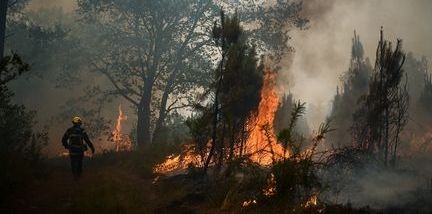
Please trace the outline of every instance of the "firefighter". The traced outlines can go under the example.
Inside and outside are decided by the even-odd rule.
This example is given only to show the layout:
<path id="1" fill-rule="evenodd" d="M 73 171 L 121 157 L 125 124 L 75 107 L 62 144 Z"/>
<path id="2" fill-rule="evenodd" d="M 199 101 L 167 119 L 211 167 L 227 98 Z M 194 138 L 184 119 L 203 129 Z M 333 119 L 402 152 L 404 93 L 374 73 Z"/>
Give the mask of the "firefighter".
<path id="1" fill-rule="evenodd" d="M 62 138 L 62 143 L 65 149 L 68 149 L 71 162 L 72 173 L 76 181 L 81 176 L 84 153 L 87 149 L 87 144 L 90 148 L 93 155 L 95 150 L 93 145 L 84 129 L 81 127 L 82 121 L 80 117 L 74 117 L 72 120 L 73 126 L 67 129 Z"/>

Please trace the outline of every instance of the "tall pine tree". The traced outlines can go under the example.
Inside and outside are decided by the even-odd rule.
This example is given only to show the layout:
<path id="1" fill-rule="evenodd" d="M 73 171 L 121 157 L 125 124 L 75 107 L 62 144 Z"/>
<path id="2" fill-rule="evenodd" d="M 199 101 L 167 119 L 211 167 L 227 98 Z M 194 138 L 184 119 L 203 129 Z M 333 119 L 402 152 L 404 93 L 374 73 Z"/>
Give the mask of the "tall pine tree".
<path id="1" fill-rule="evenodd" d="M 215 88 L 213 108 L 212 135 L 212 146 L 204 166 L 204 171 L 206 171 L 212 159 L 219 167 L 227 160 L 229 162 L 235 158 L 236 152 L 240 145 L 245 142 L 247 135 L 247 122 L 257 110 L 260 99 L 260 95 L 263 79 L 263 66 L 259 62 L 255 49 L 247 44 L 247 39 L 240 25 L 240 21 L 237 14 L 232 17 L 226 17 L 223 11 L 221 14 L 220 23 L 215 23 L 213 31 L 213 38 L 221 50 L 221 60 L 215 76 Z"/>
<path id="2" fill-rule="evenodd" d="M 376 57 L 376 61 L 373 74 L 370 81 L 368 94 L 362 100 L 362 106 L 354 114 L 354 123 L 352 128 L 354 140 L 360 148 L 374 155 L 379 161 L 385 165 L 394 165 L 396 161 L 398 148 L 400 141 L 400 134 L 407 122 L 408 110 L 408 99 L 407 82 L 402 67 L 405 61 L 405 55 L 402 49 L 402 41 L 398 39 L 394 50 L 391 42 L 383 40 L 383 32 L 381 29 L 380 40 L 377 48 Z"/>
<path id="3" fill-rule="evenodd" d="M 335 131 L 328 134 L 329 143 L 330 141 L 335 146 L 345 146 L 350 145 L 352 141 L 349 133 L 349 129 L 352 123 L 352 115 L 358 107 L 358 101 L 361 96 L 367 93 L 369 80 L 369 77 L 372 71 L 372 66 L 371 66 L 368 58 L 364 59 L 364 52 L 362 43 L 361 43 L 359 35 L 358 36 L 354 30 L 354 36 L 352 40 L 352 47 L 350 65 L 349 69 L 344 74 L 341 79 L 342 79 L 343 86 L 341 90 L 337 87 L 330 116 L 330 118 L 335 129 Z"/>

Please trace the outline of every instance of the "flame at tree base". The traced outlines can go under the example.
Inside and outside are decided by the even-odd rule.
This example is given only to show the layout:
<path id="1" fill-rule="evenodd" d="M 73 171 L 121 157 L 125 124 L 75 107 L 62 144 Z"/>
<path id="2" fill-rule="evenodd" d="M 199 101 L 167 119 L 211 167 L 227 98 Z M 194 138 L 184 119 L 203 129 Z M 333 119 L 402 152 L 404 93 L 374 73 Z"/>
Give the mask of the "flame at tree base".
<path id="1" fill-rule="evenodd" d="M 275 161 L 284 157 L 284 150 L 281 144 L 277 143 L 277 138 L 274 131 L 274 126 L 275 114 L 279 105 L 279 97 L 276 88 L 276 81 L 277 73 L 266 68 L 261 94 L 261 99 L 258 108 L 258 112 L 255 118 L 250 119 L 250 123 L 253 126 L 250 134 L 247 140 L 245 151 L 245 155 L 250 155 L 251 160 L 261 165 L 269 165 Z"/>
<path id="2" fill-rule="evenodd" d="M 200 163 L 204 162 L 203 161 L 201 157 L 194 152 L 194 145 L 193 145 L 188 144 L 183 146 L 182 153 L 177 155 L 173 154 L 168 156 L 163 163 L 155 165 L 153 168 L 153 172 L 163 174 L 169 173 L 174 174 L 178 171 L 181 172 L 181 171 L 193 166 L 194 167 L 199 167 Z"/>
<path id="3" fill-rule="evenodd" d="M 275 114 L 279 105 L 279 97 L 276 88 L 276 81 L 277 73 L 269 69 L 265 69 L 263 83 L 257 114 L 248 121 L 248 129 L 250 132 L 245 144 L 241 152 L 239 149 L 235 152 L 237 156 L 241 155 L 249 157 L 250 160 L 263 166 L 267 166 L 284 157 L 284 149 L 277 141 L 273 126 L 275 118 Z M 164 162 L 156 165 L 153 169 L 155 173 L 160 173 L 164 174 L 176 170 L 184 170 L 191 166 L 199 167 L 199 161 L 203 159 L 192 150 L 193 145 L 186 145 L 181 155 L 169 155 Z M 210 144 L 208 144 L 207 152 L 210 150 Z M 285 154 L 286 157 L 289 154 Z"/>
<path id="4" fill-rule="evenodd" d="M 124 114 L 122 110 L 121 105 L 119 105 L 118 110 L 118 115 L 115 128 L 113 132 L 112 133 L 112 138 L 111 138 L 115 145 L 115 151 L 131 151 L 133 147 L 132 148 L 132 143 L 129 137 L 129 136 L 126 135 L 122 133 L 122 121 L 127 120 L 127 116 L 125 115 Z"/>

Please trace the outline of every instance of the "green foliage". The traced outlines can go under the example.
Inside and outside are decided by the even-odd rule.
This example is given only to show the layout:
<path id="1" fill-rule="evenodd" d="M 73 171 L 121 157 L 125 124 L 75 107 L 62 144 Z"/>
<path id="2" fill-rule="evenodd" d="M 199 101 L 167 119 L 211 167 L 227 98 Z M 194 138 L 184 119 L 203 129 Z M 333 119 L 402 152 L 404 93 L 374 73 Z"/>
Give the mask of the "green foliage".
<path id="1" fill-rule="evenodd" d="M 262 77 L 263 67 L 258 64 L 254 48 L 247 47 L 244 43 L 242 43 L 231 46 L 228 51 L 228 55 L 226 64 L 223 75 L 223 80 L 221 94 L 221 104 L 224 106 L 222 110 L 224 115 L 231 115 L 231 117 L 236 117 L 236 119 L 244 121 L 252 112 L 257 110 L 260 99 L 260 94 L 262 86 L 263 76 Z"/>
<path id="2" fill-rule="evenodd" d="M 207 169 L 209 162 L 213 157 L 217 157 L 217 166 L 220 167 L 225 161 L 229 162 L 235 159 L 235 149 L 239 147 L 241 151 L 249 131 L 247 125 L 248 120 L 256 113 L 261 97 L 261 90 L 263 82 L 263 77 L 264 67 L 257 57 L 256 49 L 247 44 L 247 38 L 240 24 L 240 20 L 237 13 L 231 17 L 226 17 L 223 11 L 220 14 L 220 23 L 215 22 L 213 27 L 212 36 L 217 46 L 221 51 L 221 60 L 215 72 L 213 113 L 211 110 L 204 108 L 207 113 L 203 113 L 202 116 L 212 115 L 200 122 L 206 121 L 210 124 L 203 127 L 209 127 L 211 122 L 212 132 L 212 146 L 208 157 L 204 167 L 204 172 Z"/>
<path id="3" fill-rule="evenodd" d="M 82 48 L 88 55 L 89 69 L 94 72 L 107 78 L 114 89 L 104 90 L 109 94 L 124 97 L 137 111 L 138 118 L 137 125 L 137 142 L 142 145 L 150 143 L 155 139 L 163 138 L 163 132 L 166 127 L 169 115 L 176 109 L 184 108 L 192 103 L 191 99 L 195 89 L 208 84 L 210 76 L 208 74 L 210 63 L 207 51 L 211 41 L 210 35 L 205 34 L 209 23 L 207 15 L 212 15 L 212 1 L 203 0 L 197 1 L 175 1 L 169 0 L 155 1 L 147 0 L 143 1 L 129 0 L 102 1 L 80 0 L 78 4 L 78 12 L 83 25 L 97 33 L 86 41 Z"/>
<path id="4" fill-rule="evenodd" d="M 78 83 L 76 73 L 72 71 L 78 72 L 83 69 L 85 55 L 82 51 L 78 51 L 80 40 L 75 38 L 71 29 L 77 28 L 77 24 L 72 21 L 74 19 L 72 15 L 66 14 L 59 8 L 43 9 L 34 12 L 30 11 L 22 12 L 23 16 L 12 24 L 7 26 L 7 34 L 11 36 L 6 38 L 5 45 L 5 49 L 15 51 L 21 55 L 22 59 L 31 64 L 32 64 L 32 71 L 28 76 L 43 78 L 51 81 L 59 86 L 65 87 Z"/>
<path id="5" fill-rule="evenodd" d="M 290 122 L 287 128 L 280 131 L 277 137 L 279 142 L 283 144 L 282 145 L 284 149 L 284 157 L 288 149 L 291 149 L 294 154 L 299 154 L 301 149 L 301 145 L 297 143 L 294 137 L 295 130 L 294 129 L 296 123 L 303 114 L 304 114 L 305 110 L 305 104 L 307 103 L 302 103 L 299 101 L 294 104 L 294 105 L 293 109 L 291 113 L 291 117 Z"/>
<path id="6" fill-rule="evenodd" d="M 307 200 L 321 187 L 318 176 L 317 176 L 315 171 L 316 169 L 315 163 L 310 159 L 304 159 L 296 160 L 292 158 L 274 164 L 272 168 L 272 172 L 275 178 L 277 197 L 280 197 L 288 199 L 288 203 L 294 204 L 303 202 Z"/>
<path id="7" fill-rule="evenodd" d="M 273 164 L 271 168 L 271 176 L 274 180 L 276 192 L 276 198 L 281 198 L 287 202 L 287 207 L 294 207 L 308 200 L 312 196 L 320 192 L 321 190 L 321 185 L 320 180 L 317 174 L 318 166 L 321 163 L 315 159 L 316 150 L 318 143 L 322 141 L 328 133 L 332 131 L 330 127 L 329 121 L 321 124 L 316 136 L 311 139 L 312 143 L 308 149 L 303 148 L 302 141 L 294 137 L 295 129 L 294 131 L 295 124 L 304 113 L 306 104 L 299 101 L 294 104 L 291 114 L 290 124 L 287 129 L 283 129 L 278 135 L 278 140 L 283 146 L 285 150 L 285 154 L 289 150 L 289 156 L 282 159 Z"/>
<path id="8" fill-rule="evenodd" d="M 209 111 L 205 111 L 201 113 L 201 114 L 187 119 L 186 124 L 188 127 L 193 141 L 196 146 L 196 151 L 201 157 L 203 161 L 205 157 L 207 150 L 207 144 L 209 141 L 211 137 L 211 127 L 210 127 L 212 116 Z"/>
<path id="9" fill-rule="evenodd" d="M 176 111 L 175 111 L 170 114 L 169 114 L 166 119 L 163 127 L 161 127 L 160 133 L 164 136 L 154 140 L 156 144 L 175 144 L 177 145 L 185 143 L 185 142 L 190 140 L 191 137 L 189 133 L 189 129 L 187 124 L 187 120 L 185 116 Z"/>
<path id="10" fill-rule="evenodd" d="M 1 62 L 0 72 L 0 78 L 2 81 L 0 85 L 0 164 L 0 169 L 1 173 L 0 178 L 2 197 L 7 197 L 9 193 L 13 192 L 38 171 L 35 167 L 39 164 L 41 157 L 40 153 L 42 146 L 46 144 L 47 140 L 47 133 L 38 133 L 33 130 L 35 112 L 26 111 L 25 106 L 13 104 L 11 101 L 13 95 L 6 86 L 5 84 L 23 72 L 28 71 L 30 67 L 21 61 L 18 55 L 14 55 L 3 58 Z"/>
<path id="11" fill-rule="evenodd" d="M 309 21 L 301 15 L 302 7 L 303 5 L 301 1 L 251 1 L 223 1 L 223 7 L 226 8 L 231 9 L 231 12 L 238 11 L 241 15 L 242 22 L 246 26 L 254 26 L 247 30 L 249 42 L 255 45 L 259 53 L 262 53 L 272 58 L 275 63 L 279 63 L 283 56 L 294 49 L 289 44 L 290 37 L 289 33 L 293 28 L 304 29 L 307 27 Z"/>
<path id="12" fill-rule="evenodd" d="M 275 114 L 274 125 L 274 129 L 276 133 L 278 133 L 284 129 L 288 128 L 290 124 L 291 114 L 294 107 L 295 100 L 293 94 L 289 93 L 282 97 L 281 101 Z M 295 131 L 301 135 L 305 135 L 309 134 L 310 128 L 309 128 L 305 117 L 300 117 L 296 123 L 295 127 Z"/>
<path id="13" fill-rule="evenodd" d="M 28 64 L 24 63 L 20 56 L 15 53 L 11 53 L 13 54 L 9 56 L 6 56 L 2 59 L 0 61 L 0 85 L 3 86 L 8 82 L 14 79 L 21 74 L 30 70 L 30 66 Z"/>

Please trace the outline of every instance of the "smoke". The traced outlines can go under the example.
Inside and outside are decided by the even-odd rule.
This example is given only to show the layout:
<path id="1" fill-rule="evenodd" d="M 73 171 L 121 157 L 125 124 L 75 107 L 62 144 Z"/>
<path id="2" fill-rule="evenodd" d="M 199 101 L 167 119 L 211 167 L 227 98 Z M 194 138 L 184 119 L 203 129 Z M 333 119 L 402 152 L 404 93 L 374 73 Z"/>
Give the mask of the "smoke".
<path id="1" fill-rule="evenodd" d="M 289 90 L 297 98 L 308 103 L 306 116 L 311 129 L 316 130 L 320 122 L 324 120 L 331 107 L 331 102 L 336 91 L 336 86 L 340 84 L 339 76 L 348 69 L 351 51 L 351 41 L 354 29 L 358 33 L 365 49 L 365 54 L 373 62 L 380 29 L 383 25 L 386 38 L 394 41 L 398 38 L 404 39 L 404 50 L 414 52 L 415 56 L 425 56 L 430 60 L 432 56 L 432 46 L 428 45 L 428 39 L 432 37 L 432 26 L 429 22 L 432 18 L 432 0 L 414 0 L 410 1 L 400 0 L 370 0 L 366 1 L 350 0 L 303 0 L 303 10 L 302 15 L 310 19 L 310 24 L 308 30 L 301 30 L 291 31 L 291 46 L 295 48 L 295 54 L 289 56 L 282 62 L 284 77 L 279 82 L 282 88 Z M 45 8 L 59 7 L 66 12 L 73 12 L 76 8 L 76 0 L 29 0 L 28 9 L 34 11 Z M 58 104 L 39 110 L 42 115 L 46 112 L 52 112 L 52 108 L 58 108 Z M 33 105 L 34 110 L 41 105 Z"/>
<path id="2" fill-rule="evenodd" d="M 399 38 L 403 40 L 403 48 L 405 52 L 413 52 L 414 56 L 418 58 L 424 56 L 430 61 L 432 57 L 432 47 L 428 42 L 432 35 L 432 26 L 430 22 L 432 18 L 432 1 L 424 0 L 405 1 L 401 0 L 370 0 L 366 1 L 350 0 L 332 0 L 328 1 L 316 0 L 304 0 L 304 8 L 303 15 L 310 19 L 309 30 L 292 32 L 291 45 L 297 50 L 292 58 L 286 60 L 293 63 L 285 67 L 292 79 L 286 85 L 296 97 L 309 104 L 306 115 L 311 128 L 316 130 L 320 122 L 324 120 L 330 111 L 332 100 L 336 92 L 336 88 L 340 83 L 340 76 L 348 69 L 351 55 L 352 36 L 356 30 L 364 47 L 365 55 L 373 63 L 375 59 L 375 52 L 379 37 L 379 29 L 383 26 L 385 39 L 395 42 Z M 398 168 L 405 170 L 385 169 L 378 167 L 369 166 L 362 170 L 353 172 L 330 171 L 325 184 L 331 188 L 330 192 L 323 195 L 323 199 L 339 204 L 350 204 L 356 207 L 370 206 L 375 209 L 398 208 L 417 208 L 416 212 L 431 213 L 431 185 L 432 171 L 428 169 L 431 163 L 431 158 L 421 159 L 417 157 L 417 160 L 401 158 Z"/>
<path id="3" fill-rule="evenodd" d="M 405 210 L 412 209 L 416 212 L 427 213 L 431 210 L 430 202 L 431 201 L 429 178 L 410 170 L 400 170 L 377 168 L 369 167 L 369 168 L 357 171 L 353 174 L 347 173 L 339 173 L 336 179 L 327 180 L 329 188 L 329 192 L 324 193 L 321 197 L 324 201 L 337 204 L 349 204 L 354 207 L 358 208 L 365 207 L 369 207 L 380 210 L 397 209 Z M 336 175 L 330 175 L 334 177 Z"/>
<path id="4" fill-rule="evenodd" d="M 306 116 L 312 128 L 316 129 L 320 122 L 324 120 L 330 110 L 332 98 L 336 92 L 336 86 L 340 83 L 339 76 L 348 69 L 351 52 L 351 40 L 353 36 L 353 31 L 356 30 L 365 49 L 365 54 L 373 63 L 376 48 L 379 37 L 379 29 L 383 25 L 385 38 L 395 42 L 397 38 L 402 38 L 405 52 L 412 51 L 417 57 L 424 56 L 431 60 L 432 54 L 432 46 L 428 45 L 428 39 L 432 37 L 432 26 L 430 22 L 432 18 L 432 1 L 424 0 L 405 1 L 401 0 L 371 0 L 367 1 L 349 0 L 333 0 L 329 1 L 315 0 L 304 0 L 304 8 L 303 15 L 310 19 L 310 26 L 308 30 L 292 32 L 291 45 L 295 48 L 296 52 L 293 59 L 287 59 L 287 61 L 292 60 L 292 64 L 284 69 L 290 73 L 291 81 L 285 84 L 296 97 L 309 104 Z"/>
<path id="5" fill-rule="evenodd" d="M 398 169 L 388 168 L 371 163 L 365 164 L 363 168 L 348 169 L 338 166 L 328 171 L 322 176 L 325 186 L 330 187 L 321 195 L 321 199 L 329 203 L 340 204 L 349 204 L 355 208 L 367 207 L 380 210 L 390 210 L 389 213 L 398 213 L 397 210 L 404 210 L 404 213 L 411 209 L 410 213 L 430 213 L 432 210 L 432 188 L 431 171 L 428 166 L 430 166 L 432 159 L 427 156 L 418 155 L 416 158 L 400 160 Z"/>
<path id="6" fill-rule="evenodd" d="M 45 147 L 43 152 L 50 156 L 56 156 L 63 151 L 60 140 L 66 128 L 71 126 L 70 119 L 77 114 L 83 118 L 85 129 L 92 121 L 85 115 L 85 111 L 97 105 L 95 95 L 91 98 L 95 100 L 83 101 L 82 97 L 86 97 L 87 86 L 99 86 L 103 89 L 110 89 L 111 84 L 105 78 L 89 73 L 85 66 L 78 66 L 81 64 L 85 65 L 86 59 L 81 57 L 68 46 L 68 37 L 56 40 L 45 49 L 40 48 L 36 55 L 28 54 L 33 52 L 28 48 L 33 46 L 28 43 L 33 41 L 30 33 L 11 30 L 11 36 L 6 39 L 6 47 L 22 55 L 23 59 L 31 65 L 31 72 L 26 73 L 8 85 L 14 92 L 14 102 L 22 104 L 29 110 L 36 112 L 35 118 L 38 123 L 33 125 L 35 129 L 47 131 L 49 135 L 49 144 Z M 24 12 L 30 21 L 46 29 L 50 29 L 57 25 L 61 26 L 74 37 L 84 40 L 89 38 L 82 37 L 83 30 L 77 28 L 76 17 L 73 13 L 76 8 L 76 0 L 30 0 Z M 113 98 L 112 102 L 105 102 L 100 114 L 113 122 L 107 125 L 114 125 L 114 120 L 117 116 L 117 108 L 119 104 L 128 102 L 120 98 Z M 102 151 L 105 145 L 111 145 L 108 135 L 90 139 L 95 143 L 97 151 Z M 66 77 L 65 66 L 66 62 L 74 62 L 77 66 L 68 69 L 68 75 L 78 75 L 76 79 Z M 123 128 L 124 133 L 128 133 L 133 125 L 133 120 L 129 120 Z M 133 112 L 126 104 L 124 113 L 130 116 Z M 91 138 L 95 133 L 88 130 Z M 73 109 L 69 106 L 79 106 L 80 108 Z M 53 57 L 54 53 L 58 55 Z"/>
<path id="7" fill-rule="evenodd" d="M 63 11 L 67 12 L 71 12 L 76 9 L 77 5 L 75 0 L 31 0 L 28 5 L 27 9 L 32 10 L 37 10 L 43 8 L 47 8 L 58 7 L 62 8 Z"/>

